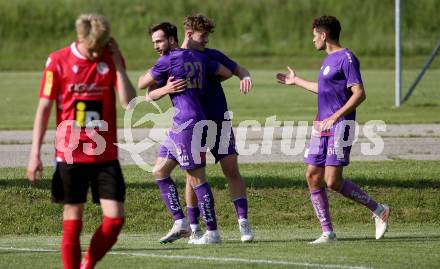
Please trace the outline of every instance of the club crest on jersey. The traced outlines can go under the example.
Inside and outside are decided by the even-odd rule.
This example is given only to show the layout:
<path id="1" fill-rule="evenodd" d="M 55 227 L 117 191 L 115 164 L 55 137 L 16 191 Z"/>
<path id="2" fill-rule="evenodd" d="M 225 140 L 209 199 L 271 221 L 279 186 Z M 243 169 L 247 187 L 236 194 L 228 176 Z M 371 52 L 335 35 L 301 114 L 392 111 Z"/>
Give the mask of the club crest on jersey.
<path id="1" fill-rule="evenodd" d="M 77 65 L 73 65 L 72 67 L 72 71 L 76 74 L 78 73 L 79 67 Z"/>
<path id="2" fill-rule="evenodd" d="M 330 66 L 327 65 L 324 69 L 323 71 L 323 75 L 326 76 L 330 71 Z"/>
<path id="3" fill-rule="evenodd" d="M 99 74 L 103 75 L 109 72 L 109 68 L 107 64 L 104 62 L 99 62 L 97 65 L 97 70 Z"/>

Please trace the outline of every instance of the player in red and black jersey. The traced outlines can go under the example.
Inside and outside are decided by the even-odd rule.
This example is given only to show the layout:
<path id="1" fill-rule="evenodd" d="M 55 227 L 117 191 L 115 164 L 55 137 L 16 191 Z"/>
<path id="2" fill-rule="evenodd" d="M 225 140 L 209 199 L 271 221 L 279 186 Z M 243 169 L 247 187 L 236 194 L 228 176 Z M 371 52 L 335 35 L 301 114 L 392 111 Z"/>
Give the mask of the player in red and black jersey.
<path id="1" fill-rule="evenodd" d="M 110 35 L 110 24 L 104 16 L 93 14 L 83 14 L 76 20 L 77 41 L 66 47 L 50 54 L 45 67 L 39 93 L 40 99 L 35 118 L 33 133 L 33 142 L 27 172 L 28 179 L 32 182 L 36 181 L 37 175 L 43 168 L 40 158 L 40 150 L 48 122 L 52 105 L 55 100 L 57 120 L 55 159 L 56 157 L 56 167 L 52 182 L 52 201 L 64 204 L 63 221 L 63 232 L 61 246 L 61 255 L 64 268 L 81 268 L 92 268 L 111 248 L 116 241 L 124 222 L 124 213 L 125 185 L 118 159 L 116 119 L 116 91 L 123 107 L 126 108 L 135 95 L 135 91 L 127 75 L 123 58 L 116 42 Z M 94 203 L 101 203 L 103 222 L 93 236 L 89 247 L 81 264 L 80 234 L 82 227 L 82 218 L 89 185 L 91 185 Z"/>

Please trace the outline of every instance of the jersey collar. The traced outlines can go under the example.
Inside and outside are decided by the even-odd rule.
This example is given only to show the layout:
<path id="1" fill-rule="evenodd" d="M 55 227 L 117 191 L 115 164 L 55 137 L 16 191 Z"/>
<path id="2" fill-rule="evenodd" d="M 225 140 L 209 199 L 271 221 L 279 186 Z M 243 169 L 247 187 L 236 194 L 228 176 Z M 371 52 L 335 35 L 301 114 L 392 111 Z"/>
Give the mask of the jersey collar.
<path id="1" fill-rule="evenodd" d="M 76 42 L 73 42 L 70 46 L 70 48 L 73 54 L 78 58 L 83 60 L 87 60 L 87 58 L 80 53 L 76 45 Z"/>

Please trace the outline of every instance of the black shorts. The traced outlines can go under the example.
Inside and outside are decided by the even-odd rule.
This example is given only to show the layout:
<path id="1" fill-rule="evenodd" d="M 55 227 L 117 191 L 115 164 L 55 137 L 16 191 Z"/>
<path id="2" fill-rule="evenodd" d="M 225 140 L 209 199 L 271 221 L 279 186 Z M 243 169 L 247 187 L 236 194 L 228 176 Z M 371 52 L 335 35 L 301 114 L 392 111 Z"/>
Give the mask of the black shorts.
<path id="1" fill-rule="evenodd" d="M 112 161 L 97 163 L 79 163 L 69 164 L 62 162 L 58 162 L 52 180 L 52 201 L 57 203 L 70 204 L 74 204 L 85 203 L 87 199 L 87 195 L 89 184 L 91 185 L 93 200 L 94 203 L 99 203 L 99 199 L 106 199 L 115 200 L 123 203 L 125 199 L 125 184 L 120 165 L 117 159 Z"/>
<path id="2" fill-rule="evenodd" d="M 230 125 L 225 125 L 226 130 L 223 130 L 225 134 L 229 133 L 229 137 L 222 137 L 222 135 L 223 121 L 219 120 L 214 120 L 217 129 L 216 131 L 215 142 L 213 147 L 209 149 L 209 150 L 215 159 L 215 163 L 217 163 L 227 156 L 232 155 L 238 155 L 238 152 L 236 148 L 236 142 L 233 130 Z M 208 128 L 205 126 L 202 138 L 201 144 L 204 145 L 207 143 Z"/>

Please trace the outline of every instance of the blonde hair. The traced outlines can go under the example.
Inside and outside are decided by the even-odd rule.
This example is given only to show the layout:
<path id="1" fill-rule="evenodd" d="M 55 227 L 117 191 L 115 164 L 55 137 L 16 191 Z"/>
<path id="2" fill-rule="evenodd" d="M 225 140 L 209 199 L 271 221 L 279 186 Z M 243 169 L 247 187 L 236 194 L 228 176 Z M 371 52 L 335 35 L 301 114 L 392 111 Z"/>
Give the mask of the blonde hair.
<path id="1" fill-rule="evenodd" d="M 75 24 L 78 38 L 79 41 L 85 41 L 88 45 L 92 47 L 97 46 L 103 46 L 109 41 L 111 36 L 110 33 L 111 28 L 110 23 L 104 16 L 97 14 L 81 14 L 77 19 Z"/>
<path id="2" fill-rule="evenodd" d="M 215 23 L 209 18 L 208 17 L 201 14 L 195 14 L 185 17 L 184 22 L 184 27 L 185 31 L 189 31 L 206 32 L 212 33 L 213 32 L 215 27 Z"/>

